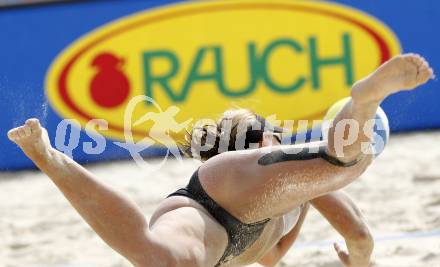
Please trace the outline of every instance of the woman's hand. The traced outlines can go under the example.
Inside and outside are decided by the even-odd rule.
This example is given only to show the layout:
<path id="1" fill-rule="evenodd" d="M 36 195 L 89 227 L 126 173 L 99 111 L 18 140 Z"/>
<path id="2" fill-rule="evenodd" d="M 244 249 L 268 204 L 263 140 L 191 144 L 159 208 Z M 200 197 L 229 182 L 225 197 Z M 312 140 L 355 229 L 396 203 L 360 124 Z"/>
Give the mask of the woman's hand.
<path id="1" fill-rule="evenodd" d="M 348 196 L 348 195 L 340 191 L 336 191 L 312 200 L 311 203 L 329 222 L 344 238 L 349 252 L 342 251 L 339 246 L 335 244 L 335 249 L 342 263 L 347 267 L 371 267 L 370 259 L 374 246 L 374 240 L 368 228 L 368 226 L 360 211 Z"/>
<path id="2" fill-rule="evenodd" d="M 337 253 L 339 258 L 344 265 L 346 267 L 373 267 L 373 265 L 370 261 L 370 258 L 368 257 L 352 256 L 348 253 L 342 249 L 340 247 L 337 243 L 334 243 L 334 247 Z"/>

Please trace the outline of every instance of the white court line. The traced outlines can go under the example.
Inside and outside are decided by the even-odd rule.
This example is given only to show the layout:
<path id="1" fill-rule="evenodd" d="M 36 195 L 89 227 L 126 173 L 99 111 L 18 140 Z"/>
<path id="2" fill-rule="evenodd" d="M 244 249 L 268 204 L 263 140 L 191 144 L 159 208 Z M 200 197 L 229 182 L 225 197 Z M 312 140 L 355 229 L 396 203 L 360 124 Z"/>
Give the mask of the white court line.
<path id="1" fill-rule="evenodd" d="M 425 238 L 436 237 L 440 237 L 440 230 L 433 230 L 435 231 L 423 232 L 404 233 L 388 235 L 380 236 L 375 236 L 374 238 L 375 242 L 380 242 L 400 240 L 405 240 Z M 340 239 L 334 241 L 330 240 L 310 242 L 300 243 L 294 244 L 293 248 L 299 249 L 314 248 L 318 248 L 332 246 L 334 242 L 342 244 L 346 242 Z"/>

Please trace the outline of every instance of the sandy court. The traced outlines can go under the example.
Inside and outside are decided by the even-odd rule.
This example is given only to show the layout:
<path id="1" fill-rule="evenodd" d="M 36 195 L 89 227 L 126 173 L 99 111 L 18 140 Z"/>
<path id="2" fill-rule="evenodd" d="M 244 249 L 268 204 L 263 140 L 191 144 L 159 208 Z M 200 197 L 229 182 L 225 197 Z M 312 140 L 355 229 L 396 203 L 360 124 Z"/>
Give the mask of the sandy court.
<path id="1" fill-rule="evenodd" d="M 376 240 L 374 257 L 378 266 L 409 267 L 440 267 L 440 132 L 426 132 L 393 136 L 386 150 L 364 175 L 345 189 L 359 206 L 368 220 Z M 0 173 L 0 267 L 123 267 L 131 265 L 108 247 L 84 222 L 45 175 L 35 171 L 25 171 L 14 173 Z M 86 166 L 104 181 L 127 193 L 140 205 L 148 218 L 158 202 L 177 188 L 184 185 L 199 163 L 186 159 L 183 164 L 169 160 L 159 173 L 153 175 L 142 172 L 133 162 L 127 161 L 104 163 Z M 337 234 L 317 212 L 312 209 L 296 244 L 278 266 L 331 267 L 341 266 L 330 242 L 342 240 Z"/>

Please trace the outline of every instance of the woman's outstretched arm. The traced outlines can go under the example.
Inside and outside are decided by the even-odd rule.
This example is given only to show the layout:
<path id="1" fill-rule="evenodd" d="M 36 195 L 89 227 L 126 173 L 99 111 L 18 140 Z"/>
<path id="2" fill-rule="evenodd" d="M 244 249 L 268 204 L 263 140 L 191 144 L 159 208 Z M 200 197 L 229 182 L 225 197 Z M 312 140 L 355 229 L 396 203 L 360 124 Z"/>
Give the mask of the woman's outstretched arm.
<path id="1" fill-rule="evenodd" d="M 38 168 L 48 175 L 72 205 L 101 238 L 114 249 L 136 265 L 146 261 L 153 261 L 150 255 L 163 255 L 153 246 L 146 219 L 137 206 L 128 198 L 101 182 L 91 173 L 64 154 L 51 147 L 46 130 L 42 128 L 37 119 L 31 119 L 23 126 L 10 130 L 8 136 L 11 140 L 18 144 L 29 158 L 34 161 Z"/>
<path id="2" fill-rule="evenodd" d="M 374 245 L 374 241 L 371 235 L 367 224 L 360 211 L 349 197 L 341 191 L 337 191 L 323 196 L 310 201 L 311 203 L 345 239 L 349 254 L 339 249 L 336 243 L 335 248 L 341 260 L 344 264 L 346 266 L 368 267 L 372 264 L 370 259 Z"/>

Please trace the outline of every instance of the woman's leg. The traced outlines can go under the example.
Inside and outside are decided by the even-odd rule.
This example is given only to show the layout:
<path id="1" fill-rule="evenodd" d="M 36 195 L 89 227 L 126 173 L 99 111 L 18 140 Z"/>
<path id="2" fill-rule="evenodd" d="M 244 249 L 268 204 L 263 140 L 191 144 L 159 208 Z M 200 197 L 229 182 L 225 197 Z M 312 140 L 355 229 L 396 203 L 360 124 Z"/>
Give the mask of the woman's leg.
<path id="1" fill-rule="evenodd" d="M 24 152 L 42 171 L 46 173 L 78 212 L 101 238 L 114 249 L 136 266 L 213 266 L 221 256 L 227 243 L 227 236 L 225 230 L 209 215 L 195 208 L 189 206 L 168 211 L 157 219 L 155 224 L 150 228 L 144 216 L 136 204 L 120 193 L 101 182 L 91 173 L 71 159 L 51 146 L 45 129 L 41 127 L 37 119 L 29 119 L 23 126 L 13 129 L 8 132 L 9 139 L 18 144 Z"/>
<path id="2" fill-rule="evenodd" d="M 364 152 L 370 142 L 374 124 L 366 124 L 370 121 L 371 123 L 375 117 L 377 109 L 383 100 L 390 95 L 402 90 L 410 90 L 428 81 L 432 77 L 433 72 L 426 61 L 418 55 L 412 54 L 408 54 L 395 57 L 381 66 L 374 72 L 370 75 L 354 84 L 351 94 L 351 101 L 348 102 L 335 118 L 333 126 L 329 131 L 328 146 L 328 153 L 333 156 L 337 157 L 344 162 L 350 162 Z M 347 131 L 345 127 L 351 124 L 355 127 Z"/>
<path id="3" fill-rule="evenodd" d="M 51 147 L 45 128 L 41 127 L 37 119 L 30 119 L 22 126 L 8 132 L 9 139 L 16 143 L 24 152 L 42 171 L 46 173 L 85 220 L 100 236 L 106 242 L 113 248 L 133 262 L 141 262 L 143 256 L 151 254 L 146 252 L 148 241 L 148 225 L 144 216 L 136 205 L 123 195 L 97 180 L 95 176 L 65 155 Z"/>
<path id="4" fill-rule="evenodd" d="M 206 162 L 200 169 L 200 176 L 201 182 L 207 193 L 226 209 L 245 222 L 254 222 L 265 218 L 279 216 L 293 209 L 302 203 L 339 189 L 350 183 L 361 175 L 372 161 L 372 155 L 366 155 L 363 160 L 351 167 L 340 167 L 331 164 L 322 158 L 314 156 L 307 152 L 311 146 L 326 146 L 329 156 L 337 156 L 341 162 L 350 162 L 359 157 L 362 152 L 362 144 L 369 144 L 372 131 L 372 127 L 365 127 L 368 121 L 374 119 L 377 108 L 384 99 L 391 94 L 406 89 L 412 89 L 428 81 L 434 73 L 426 61 L 417 55 L 410 54 L 396 57 L 385 63 L 369 76 L 355 84 L 352 91 L 352 98 L 335 118 L 335 126 L 347 120 L 358 124 L 360 131 L 351 132 L 343 130 L 342 134 L 338 134 L 338 125 L 330 130 L 328 143 L 318 142 L 307 144 L 305 149 L 298 153 L 298 146 L 285 146 L 274 148 L 268 152 L 265 148 L 243 152 L 224 153 Z M 354 140 L 347 142 L 349 135 Z"/>

